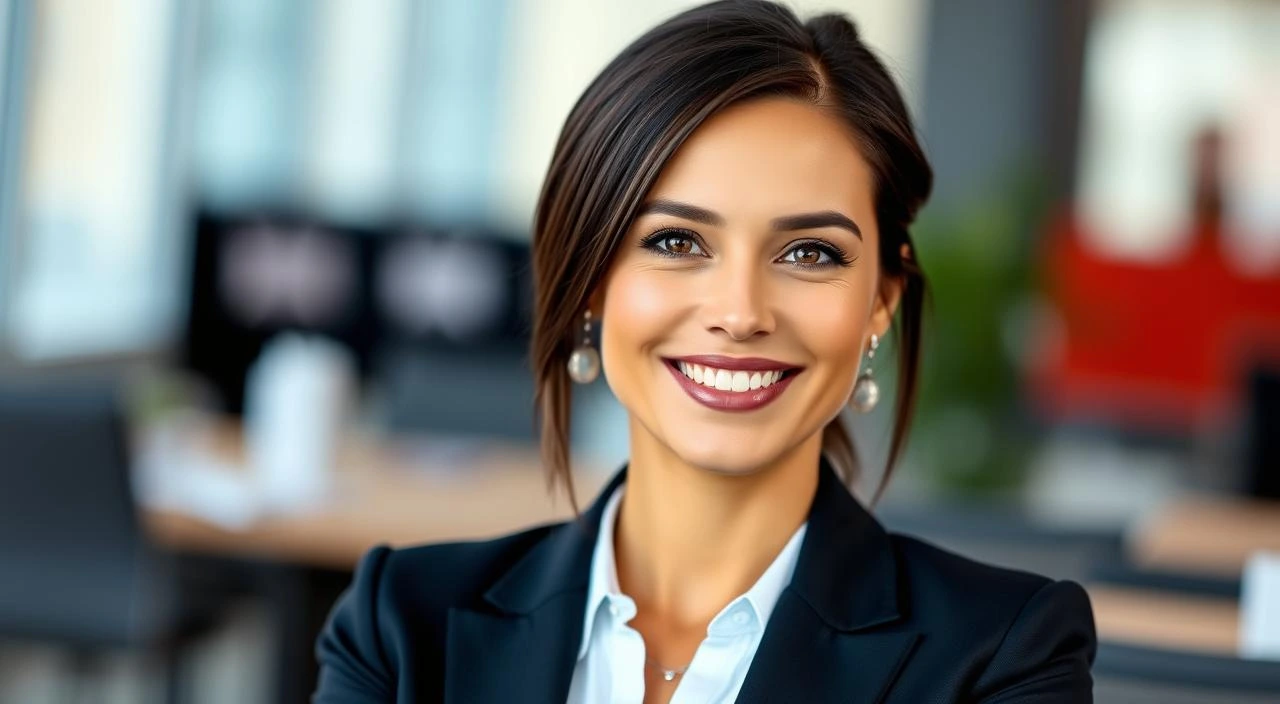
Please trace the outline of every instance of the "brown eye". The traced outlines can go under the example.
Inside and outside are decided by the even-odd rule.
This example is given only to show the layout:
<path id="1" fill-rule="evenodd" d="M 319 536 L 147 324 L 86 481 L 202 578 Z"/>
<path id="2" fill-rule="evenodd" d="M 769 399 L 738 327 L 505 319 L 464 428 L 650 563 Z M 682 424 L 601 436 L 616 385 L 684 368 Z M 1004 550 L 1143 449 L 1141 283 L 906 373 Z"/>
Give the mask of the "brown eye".
<path id="1" fill-rule="evenodd" d="M 663 239 L 664 248 L 674 254 L 687 254 L 692 253 L 694 246 L 690 238 L 680 235 L 670 235 Z"/>
<path id="2" fill-rule="evenodd" d="M 673 257 L 696 256 L 706 256 L 695 235 L 673 230 L 664 230 L 653 234 L 643 240 L 640 246 L 663 256 Z"/>
<path id="3" fill-rule="evenodd" d="M 822 263 L 822 252 L 815 248 L 807 246 L 801 246 L 793 250 L 794 254 L 791 260 L 797 263 L 808 264 L 817 264 Z"/>
<path id="4" fill-rule="evenodd" d="M 832 262 L 832 257 L 820 247 L 810 244 L 800 244 L 789 250 L 782 260 L 788 263 L 804 266 L 819 266 L 828 264 Z"/>
<path id="5" fill-rule="evenodd" d="M 848 265 L 853 262 L 840 250 L 832 245 L 820 242 L 803 242 L 794 244 L 778 261 L 802 267 L 819 268 L 840 265 Z"/>

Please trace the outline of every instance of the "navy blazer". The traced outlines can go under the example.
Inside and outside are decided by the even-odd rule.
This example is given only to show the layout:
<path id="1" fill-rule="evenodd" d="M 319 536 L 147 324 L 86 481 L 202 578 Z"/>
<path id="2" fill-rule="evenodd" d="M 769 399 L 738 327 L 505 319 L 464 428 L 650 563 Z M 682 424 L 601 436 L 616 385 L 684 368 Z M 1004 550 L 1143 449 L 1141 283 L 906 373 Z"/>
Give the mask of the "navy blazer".
<path id="1" fill-rule="evenodd" d="M 913 538 L 887 533 L 848 491 L 825 461 L 793 578 L 780 596 L 736 701 L 811 704 L 938 704 L 959 702 L 1065 704 L 1093 701 L 1091 673 L 1096 638 L 1090 602 L 1080 585 L 973 562 Z M 492 704 L 565 703 L 580 643 L 593 547 L 606 498 L 625 478 L 625 467 L 580 519 L 532 529 L 490 541 L 433 545 L 403 549 L 375 548 L 362 559 L 353 582 L 336 605 L 316 645 L 321 671 L 315 704 L 419 703 Z"/>

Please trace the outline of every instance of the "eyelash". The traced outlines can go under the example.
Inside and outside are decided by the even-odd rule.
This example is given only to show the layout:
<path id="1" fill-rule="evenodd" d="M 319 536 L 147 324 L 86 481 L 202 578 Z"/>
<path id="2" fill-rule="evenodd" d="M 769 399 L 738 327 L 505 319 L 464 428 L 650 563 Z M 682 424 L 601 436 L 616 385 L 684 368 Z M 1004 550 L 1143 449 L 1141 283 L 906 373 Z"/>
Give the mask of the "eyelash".
<path id="1" fill-rule="evenodd" d="M 856 260 L 834 244 L 819 239 L 809 239 L 793 242 L 783 255 L 803 247 L 815 249 L 827 255 L 833 261 L 822 263 L 789 262 L 794 266 L 807 269 L 817 269 L 835 266 L 847 267 Z M 677 228 L 663 228 L 648 235 L 641 240 L 640 247 L 665 257 L 678 258 L 704 255 L 675 253 L 660 247 L 661 243 L 668 238 L 679 237 L 690 240 L 695 246 L 705 249 L 696 234 L 688 230 Z"/>

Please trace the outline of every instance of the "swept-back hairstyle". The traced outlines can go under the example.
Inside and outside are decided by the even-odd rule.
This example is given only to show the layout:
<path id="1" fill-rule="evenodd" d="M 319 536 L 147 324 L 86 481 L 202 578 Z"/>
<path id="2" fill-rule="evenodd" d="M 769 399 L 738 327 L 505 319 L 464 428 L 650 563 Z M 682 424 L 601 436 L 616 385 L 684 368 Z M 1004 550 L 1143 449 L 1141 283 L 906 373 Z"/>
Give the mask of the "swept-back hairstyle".
<path id="1" fill-rule="evenodd" d="M 542 454 L 550 488 L 565 488 L 576 510 L 570 467 L 571 384 L 566 365 L 591 296 L 608 269 L 647 192 L 678 148 L 708 117 L 741 100 L 782 95 L 828 109 L 849 127 L 874 175 L 882 276 L 903 283 L 896 328 L 898 359 L 898 399 L 887 465 L 874 497 L 878 499 L 905 444 L 917 393 L 922 315 L 927 285 L 912 248 L 905 258 L 900 245 L 911 244 L 908 228 L 932 188 L 932 170 L 916 138 L 905 103 L 884 65 L 861 40 L 853 23 L 841 14 L 824 14 L 802 23 L 789 8 L 766 0 L 722 0 L 690 9 L 654 27 L 621 52 L 588 87 L 569 114 L 557 143 L 536 209 L 533 237 L 535 306 L 531 361 L 536 384 L 535 410 L 541 425 Z M 855 482 L 861 469 L 852 438 L 838 415 L 823 430 L 823 452 L 849 483 Z"/>

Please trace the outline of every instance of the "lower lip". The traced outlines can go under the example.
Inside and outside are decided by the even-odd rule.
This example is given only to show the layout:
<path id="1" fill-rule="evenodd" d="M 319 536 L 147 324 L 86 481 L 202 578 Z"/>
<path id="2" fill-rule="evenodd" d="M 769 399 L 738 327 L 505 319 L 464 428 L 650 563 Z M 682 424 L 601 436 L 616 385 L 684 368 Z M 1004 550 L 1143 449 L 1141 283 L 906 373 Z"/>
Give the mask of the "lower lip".
<path id="1" fill-rule="evenodd" d="M 769 386 L 745 392 L 726 391 L 708 387 L 696 382 L 685 375 L 671 363 L 664 363 L 681 387 L 691 398 L 705 406 L 719 411 L 749 411 L 758 409 L 772 402 L 783 393 L 798 373 L 794 371 L 789 372 L 778 381 Z"/>

